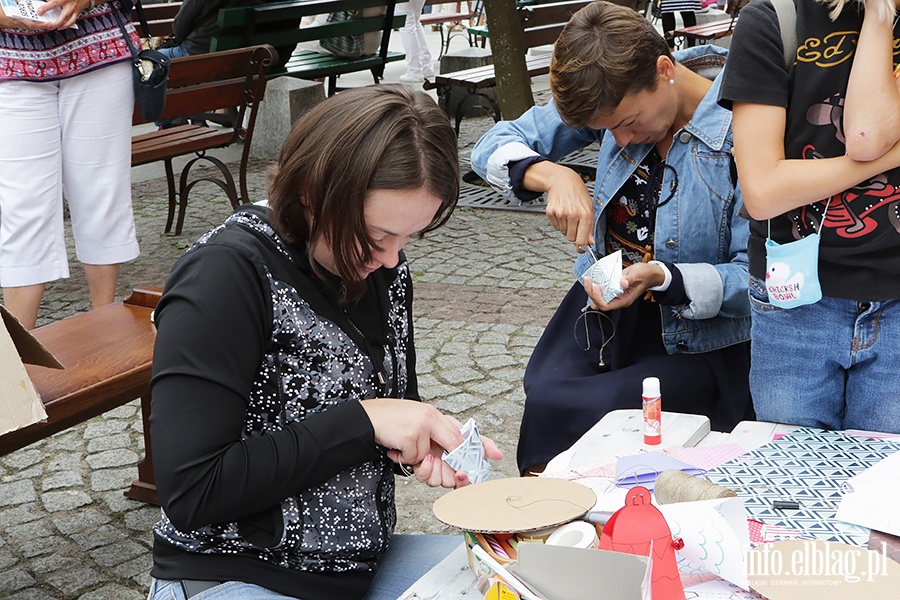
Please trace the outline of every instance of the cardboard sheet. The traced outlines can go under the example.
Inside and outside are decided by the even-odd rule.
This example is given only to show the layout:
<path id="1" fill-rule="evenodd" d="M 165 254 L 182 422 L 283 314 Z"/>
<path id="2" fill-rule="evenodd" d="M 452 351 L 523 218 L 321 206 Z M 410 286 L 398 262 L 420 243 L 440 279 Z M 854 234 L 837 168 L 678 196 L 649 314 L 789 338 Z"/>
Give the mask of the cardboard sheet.
<path id="1" fill-rule="evenodd" d="M 580 484 L 563 480 L 527 477 L 495 479 L 471 485 L 448 492 L 434 503 L 433 512 L 436 518 L 447 525 L 468 531 L 500 533 L 530 531 L 558 525 L 582 517 L 594 504 L 597 498 L 592 490 Z"/>
<path id="2" fill-rule="evenodd" d="M 64 368 L 18 321 L 5 307 L 0 306 L 0 315 L 3 325 L 0 329 L 0 435 L 46 419 L 47 415 L 40 398 L 25 369 L 23 362 L 57 368 Z"/>

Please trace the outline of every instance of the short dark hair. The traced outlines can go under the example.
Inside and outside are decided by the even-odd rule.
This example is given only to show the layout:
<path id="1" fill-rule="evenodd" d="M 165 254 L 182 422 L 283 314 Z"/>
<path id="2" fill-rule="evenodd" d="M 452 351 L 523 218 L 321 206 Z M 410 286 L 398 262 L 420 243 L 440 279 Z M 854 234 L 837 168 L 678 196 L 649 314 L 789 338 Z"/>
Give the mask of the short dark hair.
<path id="1" fill-rule="evenodd" d="M 557 109 L 564 123 L 570 127 L 581 128 L 599 114 L 613 111 L 627 94 L 656 89 L 658 81 L 657 62 L 659 56 L 672 57 L 666 41 L 643 16 L 632 9 L 601 1 L 586 6 L 574 14 L 563 30 L 555 44 L 550 69 L 550 86 Z"/>
<path id="2" fill-rule="evenodd" d="M 274 227 L 283 238 L 292 243 L 311 245 L 315 240 L 324 239 L 331 247 L 338 275 L 346 288 L 346 299 L 357 299 L 365 289 L 363 283 L 355 280 L 361 266 L 371 261 L 374 244 L 366 228 L 364 209 L 367 193 L 372 190 L 410 190 L 424 188 L 432 195 L 441 199 L 441 205 L 423 234 L 442 226 L 450 217 L 459 196 L 459 172 L 457 139 L 447 117 L 428 95 L 397 84 L 370 86 L 343 91 L 325 100 L 303 115 L 294 125 L 283 146 L 277 163 L 270 176 L 269 205 Z"/>

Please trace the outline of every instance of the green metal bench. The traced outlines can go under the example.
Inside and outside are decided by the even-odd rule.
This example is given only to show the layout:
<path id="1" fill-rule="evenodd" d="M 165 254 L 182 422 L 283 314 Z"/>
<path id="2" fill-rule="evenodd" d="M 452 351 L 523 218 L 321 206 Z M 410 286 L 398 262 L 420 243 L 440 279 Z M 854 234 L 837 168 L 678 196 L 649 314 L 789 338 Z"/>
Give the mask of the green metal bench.
<path id="1" fill-rule="evenodd" d="M 342 58 L 325 52 L 302 48 L 295 49 L 284 67 L 271 70 L 268 77 L 288 76 L 309 79 L 328 78 L 328 95 L 337 91 L 336 80 L 340 74 L 370 70 L 376 84 L 381 80 L 387 63 L 405 59 L 404 54 L 388 50 L 391 31 L 403 25 L 405 16 L 395 14 L 395 0 L 311 0 L 266 4 L 257 6 L 219 9 L 218 23 L 223 32 L 211 40 L 212 52 L 268 43 L 276 48 L 344 36 L 380 32 L 381 39 L 378 51 L 374 54 L 357 58 Z M 384 15 L 351 18 L 299 26 L 302 18 L 384 7 Z"/>

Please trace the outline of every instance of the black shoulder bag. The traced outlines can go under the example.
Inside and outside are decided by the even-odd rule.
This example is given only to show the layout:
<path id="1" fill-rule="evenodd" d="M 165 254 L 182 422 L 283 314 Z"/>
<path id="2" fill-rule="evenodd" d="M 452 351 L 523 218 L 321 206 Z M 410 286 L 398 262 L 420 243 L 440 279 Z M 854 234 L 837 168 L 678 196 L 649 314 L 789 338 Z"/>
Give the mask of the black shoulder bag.
<path id="1" fill-rule="evenodd" d="M 120 12 L 113 6 L 112 11 L 123 33 L 124 38 L 133 58 L 133 76 L 134 96 L 140 113 L 143 119 L 149 122 L 156 121 L 161 115 L 164 109 L 169 68 L 171 61 L 169 57 L 155 50 L 148 49 L 138 52 L 134 46 L 122 19 Z M 149 29 L 140 1 L 135 2 L 144 37 L 150 38 Z"/>

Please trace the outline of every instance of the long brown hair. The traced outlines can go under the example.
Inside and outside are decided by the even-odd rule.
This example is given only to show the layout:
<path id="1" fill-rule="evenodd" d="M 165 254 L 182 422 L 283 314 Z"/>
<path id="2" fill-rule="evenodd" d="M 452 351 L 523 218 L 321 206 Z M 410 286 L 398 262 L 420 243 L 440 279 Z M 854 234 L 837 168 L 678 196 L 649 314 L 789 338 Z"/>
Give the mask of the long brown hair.
<path id="1" fill-rule="evenodd" d="M 313 241 L 322 240 L 330 246 L 338 275 L 346 288 L 346 299 L 357 299 L 364 290 L 362 282 L 356 280 L 361 266 L 371 261 L 373 242 L 366 227 L 364 209 L 367 193 L 372 190 L 410 190 L 424 188 L 432 195 L 441 199 L 441 205 L 423 234 L 441 226 L 449 219 L 459 196 L 459 174 L 457 140 L 447 117 L 429 96 L 398 84 L 369 86 L 344 91 L 323 101 L 299 119 L 286 139 L 270 179 L 269 204 L 273 225 L 282 237 L 292 243 L 306 244 L 311 253 Z"/>

